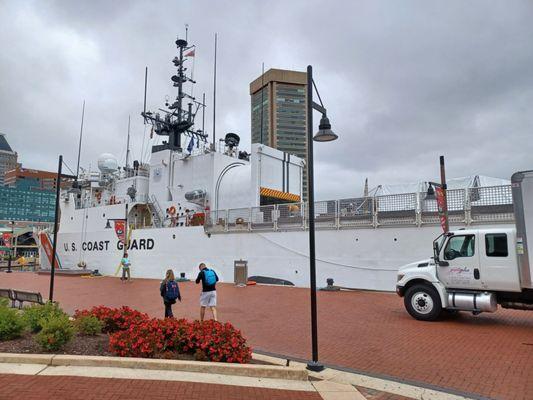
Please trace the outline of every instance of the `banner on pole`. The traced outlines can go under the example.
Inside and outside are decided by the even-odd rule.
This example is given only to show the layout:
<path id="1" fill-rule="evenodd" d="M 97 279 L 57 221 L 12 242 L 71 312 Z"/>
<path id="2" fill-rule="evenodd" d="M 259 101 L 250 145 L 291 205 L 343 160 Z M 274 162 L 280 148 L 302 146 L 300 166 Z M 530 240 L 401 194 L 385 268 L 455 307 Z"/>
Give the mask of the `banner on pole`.
<path id="1" fill-rule="evenodd" d="M 9 250 L 12 246 L 11 239 L 12 241 L 12 234 L 9 232 L 6 232 L 2 233 L 2 238 L 4 243 L 4 247 L 9 248 Z"/>
<path id="2" fill-rule="evenodd" d="M 437 202 L 438 212 L 440 223 L 442 228 L 445 233 L 447 232 L 447 217 L 445 213 L 445 205 L 446 207 L 445 201 L 446 203 L 444 191 L 441 187 L 437 187 L 436 186 L 435 191 Z"/>
<path id="3" fill-rule="evenodd" d="M 114 223 L 115 231 L 120 242 L 125 243 L 125 232 L 126 224 L 125 226 L 126 221 L 124 220 L 115 220 Z"/>

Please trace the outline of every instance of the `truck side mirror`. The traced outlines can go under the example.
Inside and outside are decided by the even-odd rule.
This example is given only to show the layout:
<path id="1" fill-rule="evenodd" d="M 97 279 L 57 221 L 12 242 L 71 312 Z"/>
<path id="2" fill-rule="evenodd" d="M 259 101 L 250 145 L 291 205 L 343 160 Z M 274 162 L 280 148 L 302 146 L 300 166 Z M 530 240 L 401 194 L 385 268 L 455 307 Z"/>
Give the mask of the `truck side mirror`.
<path id="1" fill-rule="evenodd" d="M 436 264 L 439 264 L 439 259 L 438 244 L 437 242 L 433 242 L 434 258 Z"/>

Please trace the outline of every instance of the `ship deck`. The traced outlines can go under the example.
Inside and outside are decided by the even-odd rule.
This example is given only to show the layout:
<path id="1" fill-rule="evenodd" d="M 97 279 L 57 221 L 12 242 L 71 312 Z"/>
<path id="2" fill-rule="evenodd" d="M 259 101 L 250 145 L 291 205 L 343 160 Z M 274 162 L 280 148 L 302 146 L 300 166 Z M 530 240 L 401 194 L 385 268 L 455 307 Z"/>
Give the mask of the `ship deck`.
<path id="1" fill-rule="evenodd" d="M 428 387 L 445 389 L 451 393 L 468 395 L 479 398 L 516 399 L 530 398 L 533 388 L 533 313 L 513 310 L 500 310 L 493 314 L 483 314 L 476 316 L 466 313 L 448 317 L 439 322 L 427 323 L 414 320 L 404 310 L 402 300 L 392 293 L 362 291 L 318 292 L 319 332 L 319 358 L 327 365 Z M 257 285 L 252 287 L 238 288 L 231 284 L 219 284 L 219 319 L 232 323 L 241 329 L 255 350 L 300 359 L 310 359 L 309 289 Z M 68 312 L 100 304 L 111 306 L 127 305 L 146 312 L 153 316 L 163 317 L 163 310 L 157 280 L 137 279 L 125 285 L 117 278 L 105 277 L 91 279 L 56 276 L 55 297 Z M 16 272 L 11 274 L 0 273 L 0 286 L 24 290 L 40 291 L 46 298 L 48 294 L 49 277 L 27 272 Z M 197 318 L 199 287 L 192 282 L 179 284 L 184 301 L 173 308 L 176 317 Z"/>

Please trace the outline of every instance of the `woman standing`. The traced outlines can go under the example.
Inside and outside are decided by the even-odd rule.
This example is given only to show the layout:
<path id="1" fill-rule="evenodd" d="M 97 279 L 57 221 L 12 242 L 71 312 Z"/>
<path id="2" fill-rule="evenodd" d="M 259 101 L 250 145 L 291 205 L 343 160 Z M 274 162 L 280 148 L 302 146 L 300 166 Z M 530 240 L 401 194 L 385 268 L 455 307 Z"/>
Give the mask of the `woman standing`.
<path id="1" fill-rule="evenodd" d="M 160 289 L 161 296 L 162 296 L 165 308 L 165 318 L 173 318 L 172 305 L 176 303 L 176 299 L 181 302 L 181 297 L 178 285 L 173 272 L 170 268 L 166 273 L 165 279 L 161 282 Z"/>

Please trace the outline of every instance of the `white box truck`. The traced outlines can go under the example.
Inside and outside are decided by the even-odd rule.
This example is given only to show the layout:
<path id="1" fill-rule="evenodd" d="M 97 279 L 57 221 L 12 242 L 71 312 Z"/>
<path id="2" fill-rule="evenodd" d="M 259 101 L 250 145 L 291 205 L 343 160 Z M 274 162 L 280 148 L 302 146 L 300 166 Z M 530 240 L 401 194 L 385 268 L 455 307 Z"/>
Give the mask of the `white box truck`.
<path id="1" fill-rule="evenodd" d="M 398 272 L 396 288 L 397 294 L 404 298 L 404 305 L 410 315 L 419 320 L 432 321 L 438 319 L 443 310 L 458 311 L 469 311 L 474 314 L 496 311 L 498 304 L 505 308 L 533 310 L 533 171 L 516 172 L 511 178 L 515 227 L 464 229 L 451 231 L 436 238 L 433 243 L 433 257 L 401 267 Z"/>

